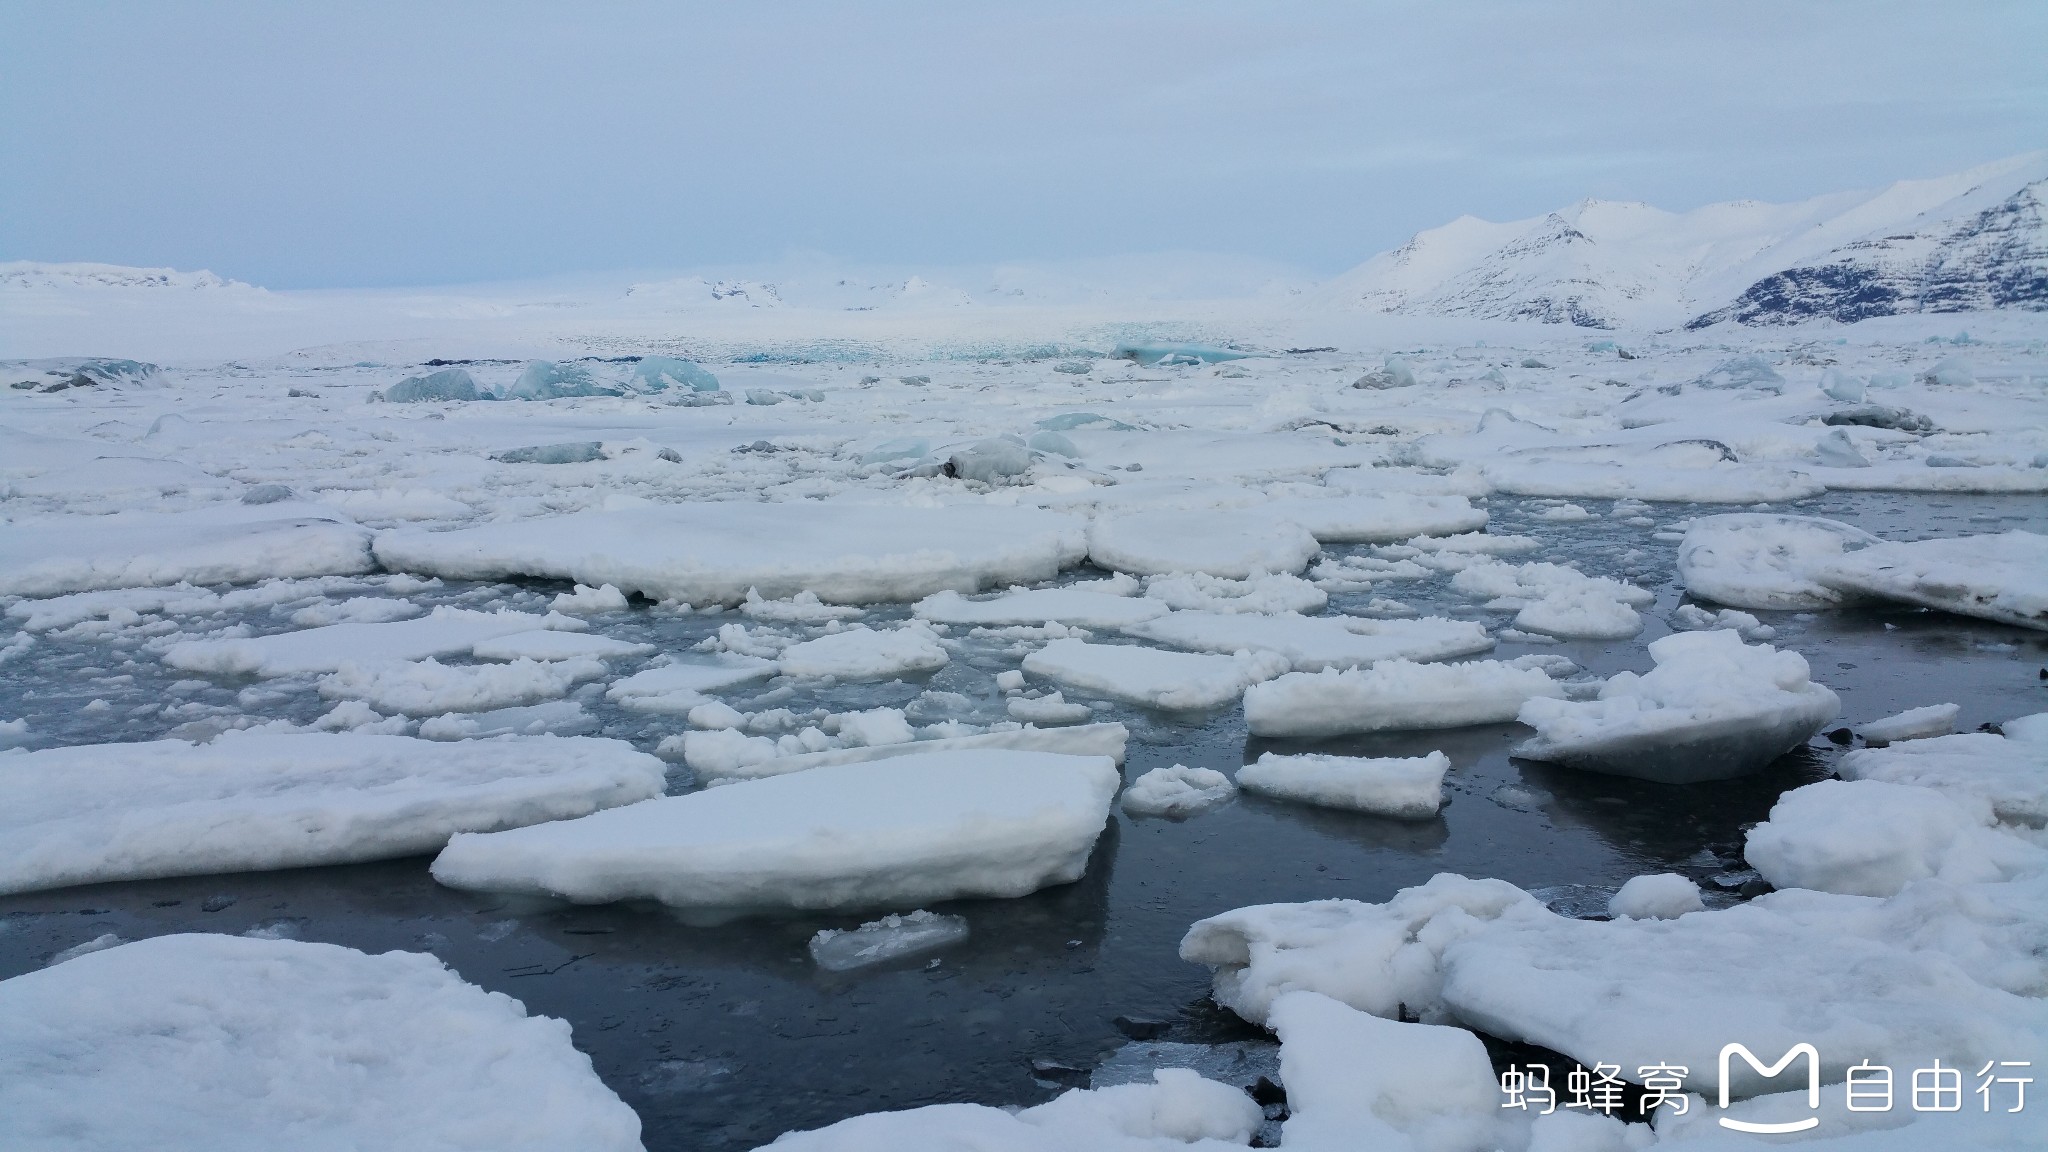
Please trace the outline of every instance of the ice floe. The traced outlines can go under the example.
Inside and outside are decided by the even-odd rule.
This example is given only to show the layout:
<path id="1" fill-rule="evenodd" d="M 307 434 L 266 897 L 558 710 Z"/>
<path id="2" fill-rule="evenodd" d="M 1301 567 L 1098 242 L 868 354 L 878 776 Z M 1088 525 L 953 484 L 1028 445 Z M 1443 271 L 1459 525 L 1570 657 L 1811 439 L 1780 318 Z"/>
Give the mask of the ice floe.
<path id="1" fill-rule="evenodd" d="M 1822 781 L 1789 791 L 1779 798 L 1766 821 L 1748 831 L 1743 855 L 1773 886 L 1861 896 L 1893 897 L 1911 881 L 1934 877 L 1954 883 L 2007 881 L 2022 873 L 2048 872 L 2048 850 L 1994 828 L 1997 819 L 1988 803 L 1974 797 L 1949 795 L 1919 786 L 1863 779 Z"/>
<path id="2" fill-rule="evenodd" d="M 779 656 L 778 669 L 784 675 L 806 678 L 831 677 L 842 680 L 867 680 L 886 679 L 909 673 L 929 672 L 945 665 L 950 659 L 934 633 L 921 623 L 916 622 L 892 630 L 875 630 L 861 625 L 789 646 Z"/>
<path id="3" fill-rule="evenodd" d="M 1743 643 L 1735 632 L 1715 630 L 1672 634 L 1648 645 L 1656 667 L 1644 675 L 1623 671 L 1605 681 L 1594 700 L 1531 699 L 1517 717 L 1537 730 L 1537 736 L 1515 748 L 1516 756 L 1565 764 L 1576 768 L 1667 783 L 1692 783 L 1753 773 L 1804 742 L 1839 715 L 1839 697 L 1810 678 L 1806 661 L 1796 653 Z"/>
<path id="4" fill-rule="evenodd" d="M 1878 746 L 1900 741 L 1943 736 L 1953 733 L 1960 706 L 1952 703 L 1920 707 L 1856 726 L 1853 732 L 1871 745 Z"/>
<path id="5" fill-rule="evenodd" d="M 1693 881 L 1676 872 L 1635 876 L 1624 883 L 1608 902 L 1609 915 L 1618 919 L 1670 919 L 1704 909 L 1704 902 L 1698 887 Z"/>
<path id="6" fill-rule="evenodd" d="M 329 699 L 358 700 L 381 712 L 423 716 L 497 709 L 559 698 L 580 682 L 606 676 L 610 670 L 602 661 L 587 657 L 540 662 L 523 658 L 505 664 L 445 665 L 431 658 L 421 661 L 386 660 L 344 661 L 337 670 L 318 680 L 318 693 Z"/>
<path id="7" fill-rule="evenodd" d="M 911 601 L 941 590 L 973 592 L 987 586 L 1045 581 L 1086 554 L 1085 526 L 1072 517 L 1036 509 L 998 506 L 896 507 L 808 502 L 761 503 L 748 501 L 634 507 L 491 524 L 442 532 L 394 531 L 377 536 L 376 556 L 387 568 L 452 577 L 493 579 L 516 576 L 563 579 L 696 604 L 743 602 L 750 589 L 770 599 L 808 591 L 831 603 Z"/>
<path id="8" fill-rule="evenodd" d="M 2001 821 L 2038 828 L 2048 824 L 2048 712 L 2004 722 L 2002 735 L 1985 732 L 1957 734 L 1912 740 L 1882 748 L 1854 749 L 1837 761 L 1837 771 L 1844 779 L 1881 781 L 1922 786 L 1964 801 L 1985 802 Z"/>
<path id="9" fill-rule="evenodd" d="M 1292 613 L 1257 615 L 1181 611 L 1125 627 L 1126 634 L 1188 650 L 1223 653 L 1248 650 L 1278 652 L 1296 671 L 1319 671 L 1326 667 L 1354 667 L 1388 659 L 1427 661 L 1485 652 L 1495 644 L 1482 625 L 1439 618 L 1382 620 L 1344 616 L 1304 616 Z"/>
<path id="10" fill-rule="evenodd" d="M 848 971 L 940 950 L 968 939 L 969 925 L 964 917 L 935 914 L 922 909 L 906 914 L 892 914 L 850 930 L 822 929 L 811 938 L 807 949 L 819 967 L 828 971 Z"/>
<path id="11" fill-rule="evenodd" d="M 1239 700 L 1247 687 L 1287 671 L 1287 659 L 1269 651 L 1227 656 L 1164 651 L 1140 646 L 1095 644 L 1071 638 L 1056 640 L 1024 658 L 1024 671 L 1084 694 L 1167 710 L 1199 710 L 1219 707 Z"/>
<path id="12" fill-rule="evenodd" d="M 182 670 L 219 675 L 251 675 L 276 678 L 337 671 L 343 664 L 379 661 L 412 661 L 470 652 L 477 643 L 540 629 L 580 629 L 587 626 L 569 617 L 505 611 L 487 612 L 443 606 L 422 617 L 385 623 L 347 623 L 258 637 L 180 641 L 166 649 L 162 658 L 168 666 Z"/>
<path id="13" fill-rule="evenodd" d="M 1435 816 L 1442 804 L 1442 782 L 1450 766 L 1449 758 L 1440 751 L 1419 757 L 1389 757 L 1377 758 L 1331 755 L 1263 753 L 1256 762 L 1239 770 L 1236 783 L 1245 790 L 1293 801 L 1405 819 L 1421 819 Z"/>
<path id="14" fill-rule="evenodd" d="M 1564 696 L 1564 690 L 1539 668 L 1495 661 L 1480 661 L 1456 664 L 1421 664 L 1398 659 L 1379 662 L 1368 669 L 1291 673 L 1251 687 L 1244 695 L 1245 714 L 1251 733 L 1262 736 L 1319 738 L 1357 732 L 1458 727 L 1509 721 L 1532 699 Z"/>
<path id="15" fill-rule="evenodd" d="M 1794 610 L 1830 607 L 1840 602 L 1844 594 L 1815 578 L 1820 568 L 1848 552 L 1882 542 L 1877 537 L 1847 524 L 1822 518 L 1759 513 L 1734 513 L 1697 518 L 1686 530 L 1678 550 L 1677 569 L 1680 580 L 1692 596 L 1720 604 L 1749 609 Z"/>
<path id="16" fill-rule="evenodd" d="M 2048 537 L 2021 530 L 1997 534 L 1910 542 L 1884 542 L 1824 563 L 1814 576 L 1821 584 L 1838 591 L 1900 601 L 2023 627 L 2048 630 Z"/>
<path id="17" fill-rule="evenodd" d="M 1301 526 L 1258 509 L 1163 509 L 1103 513 L 1088 529 L 1088 557 L 1099 566 L 1123 573 L 1147 575 L 1194 572 L 1236 580 L 1269 573 L 1300 573 L 1321 550 L 1316 538 Z"/>
<path id="18" fill-rule="evenodd" d="M 987 599 L 968 600 L 953 592 L 941 592 L 918 602 L 913 608 L 917 617 L 939 623 L 990 626 L 1045 624 L 1053 621 L 1086 628 L 1117 628 L 1165 615 L 1169 607 L 1159 601 L 1138 596 L 1141 586 L 1135 579 L 1123 578 L 1048 589 L 1015 590 Z"/>
<path id="19" fill-rule="evenodd" d="M 98 951 L 0 982 L 0 1142 L 19 1148 L 145 1148 L 175 1150 L 270 1147 L 563 1149 L 640 1152 L 640 1118 L 601 1081 L 562 1020 L 528 1015 L 518 1000 L 468 984 L 431 955 L 395 951 L 375 956 L 329 944 L 189 934 L 163 936 Z"/>
<path id="20" fill-rule="evenodd" d="M 436 880 L 457 888 L 556 896 L 584 904 L 643 898 L 694 911 L 901 906 L 965 897 L 1013 897 L 1080 878 L 1121 779 L 1111 759 L 1012 751 L 973 750 L 907 755 L 866 763 L 838 764 L 633 804 L 573 820 L 452 839 L 432 865 Z"/>
<path id="21" fill-rule="evenodd" d="M 500 829 L 572 817 L 661 795 L 665 782 L 662 762 L 621 742 L 586 738 L 532 737 L 446 744 L 392 735 L 230 732 L 199 746 L 178 740 L 64 747 L 13 754 L 0 778 L 0 891 L 22 891 L 104 881 L 355 862 L 437 851 L 456 833 Z"/>
<path id="22" fill-rule="evenodd" d="M 179 513 L 128 511 L 88 518 L 19 519 L 0 523 L 0 595 L 49 597 L 71 592 L 179 584 L 251 583 L 266 578 L 366 573 L 375 569 L 370 532 L 327 513 L 306 513 L 271 504 L 254 508 L 232 504 Z"/>

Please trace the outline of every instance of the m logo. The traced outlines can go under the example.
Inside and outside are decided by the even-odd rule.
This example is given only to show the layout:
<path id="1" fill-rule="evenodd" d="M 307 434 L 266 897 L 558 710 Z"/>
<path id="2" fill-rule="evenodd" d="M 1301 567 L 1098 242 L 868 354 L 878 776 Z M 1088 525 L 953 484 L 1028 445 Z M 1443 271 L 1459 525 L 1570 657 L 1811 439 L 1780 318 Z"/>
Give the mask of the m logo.
<path id="1" fill-rule="evenodd" d="M 1742 1044 L 1730 1043 L 1721 1050 L 1718 1063 L 1720 1086 L 1720 1107 L 1725 1110 L 1730 1104 L 1730 1073 L 1731 1056 L 1738 1054 L 1761 1076 L 1773 1077 L 1783 1071 L 1799 1056 L 1806 1056 L 1808 1063 L 1808 1107 L 1818 1109 L 1820 1101 L 1820 1070 L 1817 1050 L 1809 1043 L 1796 1044 L 1776 1063 L 1766 1066 Z M 1802 1131 L 1816 1127 L 1820 1123 L 1817 1115 L 1798 1121 L 1779 1123 L 1763 1123 L 1734 1120 L 1724 1116 L 1718 1120 L 1721 1126 L 1746 1133 L 1779 1134 Z"/>

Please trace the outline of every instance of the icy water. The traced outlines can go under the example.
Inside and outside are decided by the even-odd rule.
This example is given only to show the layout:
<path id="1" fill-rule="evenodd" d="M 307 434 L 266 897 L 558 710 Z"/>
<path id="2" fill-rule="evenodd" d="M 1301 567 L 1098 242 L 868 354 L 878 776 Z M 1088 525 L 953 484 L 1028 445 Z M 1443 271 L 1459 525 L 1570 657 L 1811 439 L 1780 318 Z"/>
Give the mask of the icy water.
<path id="1" fill-rule="evenodd" d="M 857 1113 L 951 1101 L 1028 1105 L 1075 1083 L 1132 1037 L 1210 1043 L 1253 1039 L 1255 1033 L 1206 1002 L 1208 972 L 1178 960 L 1175 946 L 1193 920 L 1245 904 L 1338 897 L 1377 901 L 1442 871 L 1502 878 L 1551 897 L 1561 909 L 1597 914 L 1610 888 L 1639 872 L 1682 871 L 1726 902 L 1745 896 L 1741 837 L 1784 790 L 1827 775 L 1833 746 L 1821 739 L 1749 780 L 1685 787 L 1661 786 L 1511 761 L 1507 749 L 1527 732 L 1512 725 L 1290 744 L 1248 739 L 1239 709 L 1189 718 L 1114 707 L 1097 715 L 1132 727 L 1126 778 L 1175 763 L 1232 769 L 1276 748 L 1409 756 L 1440 747 L 1452 757 L 1451 802 L 1437 820 L 1408 823 L 1247 797 L 1184 824 L 1113 816 L 1083 881 L 1013 901 L 964 901 L 932 908 L 967 918 L 969 939 L 942 951 L 856 972 L 823 973 L 805 946 L 819 928 L 849 928 L 875 914 L 754 919 L 692 927 L 656 907 L 525 905 L 435 886 L 421 857 L 369 865 L 103 885 L 0 898 L 0 979 L 40 967 L 53 953 L 110 932 L 126 940 L 179 931 L 263 932 L 360 948 L 433 951 L 473 983 L 520 998 L 530 1011 L 566 1018 L 603 1079 L 642 1115 L 649 1149 L 742 1149 Z M 1849 723 L 1924 704 L 1956 701 L 1962 728 L 2048 708 L 2048 635 L 1901 607 L 1814 614 L 1761 614 L 1842 698 Z M 97 637 L 46 638 L 0 669 L 0 715 L 22 716 L 48 744 L 157 738 L 177 727 L 241 714 L 308 722 L 331 706 L 304 683 L 205 682 L 163 668 L 144 625 Z M 1535 519 L 1543 502 L 1493 498 L 1491 532 L 1536 535 L 1545 548 L 1513 559 L 1570 561 L 1588 574 L 1627 576 L 1659 591 L 1644 633 L 1631 641 L 1501 645 L 1495 657 L 1558 652 L 1596 674 L 1649 666 L 1644 650 L 1682 598 L 1673 583 L 1671 523 L 1728 508 L 1651 507 L 1651 527 L 1608 518 L 1606 501 L 1577 501 L 1600 517 L 1572 524 Z M 2037 497 L 1833 495 L 1781 509 L 1836 517 L 1894 539 L 2048 527 L 2048 502 Z M 992 674 L 1015 666 L 1023 650 L 995 639 L 972 641 L 929 681 L 807 689 L 755 686 L 724 697 L 744 710 L 905 706 L 929 689 L 958 694 L 982 723 L 1000 714 Z M 598 632 L 681 650 L 744 616 L 671 615 L 643 608 L 594 620 Z M 445 585 L 412 593 L 418 602 L 541 610 L 561 585 Z M 682 722 L 617 711 L 588 689 L 581 697 L 606 734 L 649 749 Z M 1424 611 L 1503 622 L 1450 592 L 1443 577 L 1376 588 Z M 211 620 L 261 633 L 290 628 L 279 608 Z M 1331 611 L 1362 608 L 1369 596 L 1334 596 Z M 384 593 L 336 585 L 331 598 Z M 871 612 L 870 623 L 901 617 L 902 609 Z"/>

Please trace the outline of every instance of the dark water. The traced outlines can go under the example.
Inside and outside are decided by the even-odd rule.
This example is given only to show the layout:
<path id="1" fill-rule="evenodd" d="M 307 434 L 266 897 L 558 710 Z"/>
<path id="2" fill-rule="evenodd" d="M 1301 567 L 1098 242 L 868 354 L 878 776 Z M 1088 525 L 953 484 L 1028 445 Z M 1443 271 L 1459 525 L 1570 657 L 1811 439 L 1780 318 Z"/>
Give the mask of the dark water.
<path id="1" fill-rule="evenodd" d="M 1206 1001 L 1207 972 L 1177 959 L 1176 944 L 1192 921 L 1242 904 L 1338 897 L 1377 901 L 1442 871 L 1503 878 L 1531 890 L 1581 885 L 1579 906 L 1597 910 L 1605 890 L 1642 871 L 1680 871 L 1737 900 L 1743 831 L 1785 790 L 1827 775 L 1834 747 L 1823 740 L 1745 781 L 1669 787 L 1511 761 L 1506 750 L 1526 732 L 1512 725 L 1286 744 L 1248 739 L 1238 709 L 1193 719 L 1114 709 L 1105 714 L 1133 726 L 1126 778 L 1174 762 L 1231 769 L 1275 748 L 1409 756 L 1440 747 L 1452 757 L 1451 804 L 1432 822 L 1402 822 L 1249 798 L 1183 824 L 1113 815 L 1083 881 L 1021 899 L 932 906 L 970 921 L 970 939 L 937 955 L 840 975 L 818 971 L 804 948 L 811 933 L 873 917 L 811 915 L 691 928 L 657 907 L 524 905 L 435 886 L 421 858 L 358 866 L 111 884 L 0 898 L 0 978 L 39 968 L 52 953 L 111 931 L 128 940 L 169 932 L 273 930 L 367 950 L 431 950 L 470 981 L 570 1021 L 602 1078 L 642 1115 L 650 1149 L 741 1149 L 856 1113 L 953 1101 L 1022 1105 L 1049 1098 L 1127 1040 L 1116 1017 L 1165 1025 L 1164 1039 L 1214 1042 L 1255 1035 Z M 2048 635 L 1914 609 L 1878 608 L 1811 615 L 1761 614 L 1841 697 L 1851 723 L 1928 703 L 1960 703 L 1962 728 L 2048 708 Z M 211 707 L 308 720 L 328 707 L 306 684 L 271 685 L 245 697 L 246 681 L 180 688 L 147 651 L 98 641 L 49 639 L 0 668 L 0 716 L 22 716 L 51 743 L 153 738 Z M 1561 524 L 1530 519 L 1537 503 L 1495 498 L 1492 531 L 1536 534 L 1546 549 L 1517 559 L 1571 560 L 1590 574 L 1626 575 L 1660 592 L 1644 634 L 1631 641 L 1502 646 L 1493 656 L 1561 652 L 1595 674 L 1648 667 L 1646 644 L 1681 598 L 1671 581 L 1672 543 L 1609 519 Z M 1896 539 L 2048 526 L 2048 502 L 2038 497 L 1834 495 L 1781 510 L 1833 516 Z M 605 633 L 679 648 L 741 617 L 670 617 L 639 611 L 597 622 Z M 907 703 L 928 685 L 900 683 L 799 691 L 758 706 L 845 708 Z M 993 675 L 1017 659 L 993 644 L 957 655 L 936 685 L 994 708 Z M 558 587 L 446 586 L 417 599 L 539 609 Z M 609 734 L 648 748 L 682 723 L 609 710 L 600 698 L 588 703 Z M 1425 610 L 1476 615 L 1438 579 L 1377 589 Z M 239 618 L 261 632 L 288 627 L 271 613 Z M 1715 510 L 1653 507 L 1659 522 Z M 91 698 L 110 703 L 97 714 L 78 711 Z M 199 705 L 166 717 L 166 701 Z"/>

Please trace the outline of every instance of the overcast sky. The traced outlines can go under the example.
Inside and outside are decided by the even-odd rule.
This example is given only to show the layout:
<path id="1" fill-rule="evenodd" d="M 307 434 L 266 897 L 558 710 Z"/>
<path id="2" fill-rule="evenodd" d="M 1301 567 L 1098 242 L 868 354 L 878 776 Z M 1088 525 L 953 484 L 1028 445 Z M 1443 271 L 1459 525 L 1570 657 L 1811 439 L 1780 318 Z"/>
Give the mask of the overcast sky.
<path id="1" fill-rule="evenodd" d="M 1462 213 L 1515 219 L 1596 195 L 1681 209 L 1732 198 L 1787 199 L 1947 172 L 2048 145 L 2048 3 L 1743 3 L 1055 3 L 397 3 L 0 3 L 0 257 L 204 268 L 277 288 L 442 283 L 608 269 L 732 265 L 820 252 L 848 262 L 953 264 L 1183 249 L 1249 254 L 1333 272 Z"/>

